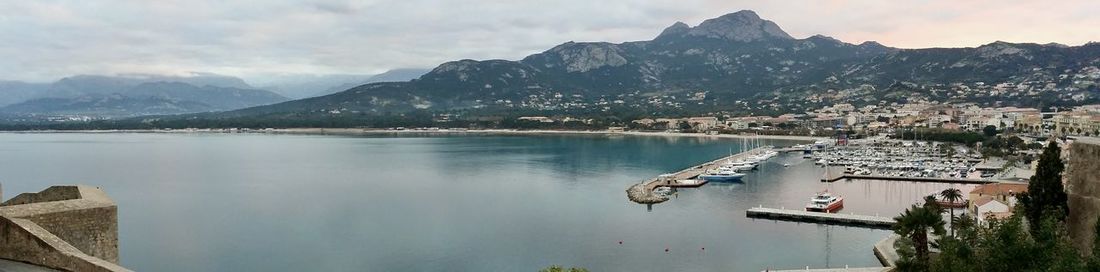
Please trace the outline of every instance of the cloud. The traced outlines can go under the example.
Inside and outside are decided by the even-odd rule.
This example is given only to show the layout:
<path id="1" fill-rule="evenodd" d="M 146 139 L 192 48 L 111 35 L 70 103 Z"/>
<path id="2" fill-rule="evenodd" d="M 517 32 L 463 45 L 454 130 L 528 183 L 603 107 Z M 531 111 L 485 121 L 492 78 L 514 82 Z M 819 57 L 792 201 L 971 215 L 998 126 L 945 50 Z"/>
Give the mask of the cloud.
<path id="1" fill-rule="evenodd" d="M 693 25 L 703 20 L 743 9 L 752 9 L 798 38 L 821 34 L 856 43 L 873 39 L 887 45 L 910 48 L 975 46 L 995 41 L 1081 44 L 1100 37 L 1100 17 L 1090 15 L 1100 9 L 1100 2 L 1071 0 L 1056 3 L 1010 0 L 943 1 L 854 1 L 836 0 L 800 1 L 656 0 L 648 1 L 614 0 L 599 1 L 583 0 L 535 1 L 480 0 L 268 1 L 169 0 L 153 1 L 110 0 L 98 1 L 0 1 L 0 58 L 0 79 L 44 81 L 75 74 L 155 73 L 180 75 L 198 71 L 239 76 L 254 81 L 285 74 L 376 73 L 399 67 L 432 67 L 445 61 L 459 59 L 518 59 L 568 41 L 602 41 L 619 42 L 650 39 L 677 20 Z"/>

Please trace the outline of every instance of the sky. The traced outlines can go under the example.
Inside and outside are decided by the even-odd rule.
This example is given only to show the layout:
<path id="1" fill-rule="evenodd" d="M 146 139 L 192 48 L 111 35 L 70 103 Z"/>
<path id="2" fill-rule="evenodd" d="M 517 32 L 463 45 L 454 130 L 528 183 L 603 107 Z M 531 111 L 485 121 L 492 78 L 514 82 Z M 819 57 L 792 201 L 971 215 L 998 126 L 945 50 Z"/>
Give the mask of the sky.
<path id="1" fill-rule="evenodd" d="M 347 1 L 211 0 L 131 0 L 35 1 L 0 0 L 0 79 L 44 82 L 75 74 L 151 74 L 184 75 L 202 72 L 242 77 L 252 83 L 271 81 L 287 75 L 320 74 L 375 74 L 394 68 L 431 68 L 446 61 L 462 59 L 519 59 L 568 41 L 598 41 L 619 42 L 651 39 L 677 20 L 693 26 L 706 19 L 746 9 L 753 10 L 799 39 L 821 33 L 853 44 L 873 40 L 889 46 L 905 48 L 948 47 L 972 47 L 996 41 L 1077 44 L 1100 40 L 1100 2 L 1091 0 L 1031 1 L 1003 0 L 846 1 L 836 0 L 747 1 L 735 0 L 562 0 L 550 1 L 504 0 L 383 0 Z"/>

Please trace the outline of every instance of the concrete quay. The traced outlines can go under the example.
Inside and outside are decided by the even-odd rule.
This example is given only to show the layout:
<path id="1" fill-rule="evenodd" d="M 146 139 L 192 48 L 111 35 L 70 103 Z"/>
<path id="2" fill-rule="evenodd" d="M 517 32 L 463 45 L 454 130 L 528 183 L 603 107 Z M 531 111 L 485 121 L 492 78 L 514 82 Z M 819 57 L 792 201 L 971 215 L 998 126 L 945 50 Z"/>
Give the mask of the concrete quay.
<path id="1" fill-rule="evenodd" d="M 751 218 L 759 218 L 802 222 L 841 225 L 873 228 L 888 229 L 897 223 L 892 218 L 877 216 L 835 213 L 812 212 L 801 210 L 778 209 L 772 208 L 757 207 L 746 210 L 746 215 Z"/>
<path id="2" fill-rule="evenodd" d="M 863 175 L 856 175 L 847 174 L 829 178 L 824 178 L 820 180 L 823 182 L 834 182 L 847 179 L 874 180 L 885 180 L 902 181 L 919 182 L 942 183 L 967 184 L 986 184 L 997 183 L 997 181 L 987 180 L 969 179 L 947 178 L 917 177 L 885 176 Z"/>

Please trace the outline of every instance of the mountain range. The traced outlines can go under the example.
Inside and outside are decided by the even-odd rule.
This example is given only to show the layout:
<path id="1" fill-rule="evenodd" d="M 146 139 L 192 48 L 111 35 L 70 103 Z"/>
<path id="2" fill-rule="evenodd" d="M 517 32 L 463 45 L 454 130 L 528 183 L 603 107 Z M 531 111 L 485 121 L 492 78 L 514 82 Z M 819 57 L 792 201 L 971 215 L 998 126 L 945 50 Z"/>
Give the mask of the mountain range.
<path id="1" fill-rule="evenodd" d="M 184 77 L 145 75 L 100 76 L 86 75 L 67 77 L 51 83 L 0 82 L 0 93 L 4 94 L 0 113 L 17 116 L 38 115 L 80 115 L 107 118 L 165 114 L 176 114 L 230 110 L 270 104 L 288 100 L 287 98 L 272 92 L 253 88 L 239 78 L 206 74 Z"/>
<path id="2" fill-rule="evenodd" d="M 254 87 L 239 78 L 208 73 L 196 73 L 186 76 L 173 76 L 138 74 L 127 74 L 115 76 L 81 75 L 67 77 L 51 83 L 32 83 L 16 81 L 0 81 L 0 114 L 10 117 L 74 115 L 101 118 L 113 118 L 152 115 L 164 115 L 224 111 L 283 102 L 293 98 L 313 97 L 330 94 L 368 83 L 392 81 L 407 81 L 427 73 L 427 69 L 394 69 L 378 75 L 325 75 L 281 76 L 263 88 Z"/>
<path id="3" fill-rule="evenodd" d="M 644 114 L 656 112 L 650 104 L 656 99 L 694 98 L 689 108 L 701 111 L 729 110 L 767 100 L 774 107 L 791 112 L 809 104 L 805 100 L 810 95 L 851 91 L 861 96 L 846 98 L 861 102 L 873 103 L 908 95 L 921 96 L 957 82 L 1012 83 L 1053 79 L 1055 84 L 1072 84 L 1058 81 L 1059 74 L 1100 65 L 1100 42 L 1073 46 L 997 42 L 973 48 L 898 49 L 871 41 L 855 44 L 820 35 L 803 38 L 792 37 L 771 21 L 760 18 L 755 12 L 745 10 L 706 20 L 694 27 L 677 21 L 651 40 L 617 43 L 595 42 L 568 42 L 518 60 L 460 60 L 443 63 L 417 79 L 409 81 L 365 84 L 339 93 L 222 113 L 207 117 L 224 118 L 268 116 L 274 118 L 316 118 L 381 115 L 417 111 L 444 112 L 513 112 L 520 110 L 569 113 L 567 101 L 592 104 L 581 111 L 591 114 L 632 107 Z M 1097 101 L 1096 83 L 1081 89 L 1085 101 Z"/>
<path id="4" fill-rule="evenodd" d="M 408 68 L 389 70 L 380 74 L 367 75 L 345 74 L 311 75 L 282 76 L 261 85 L 261 89 L 269 90 L 294 99 L 299 99 L 326 95 L 346 90 L 364 84 L 380 82 L 393 82 L 408 81 L 419 77 L 427 73 L 430 69 Z"/>

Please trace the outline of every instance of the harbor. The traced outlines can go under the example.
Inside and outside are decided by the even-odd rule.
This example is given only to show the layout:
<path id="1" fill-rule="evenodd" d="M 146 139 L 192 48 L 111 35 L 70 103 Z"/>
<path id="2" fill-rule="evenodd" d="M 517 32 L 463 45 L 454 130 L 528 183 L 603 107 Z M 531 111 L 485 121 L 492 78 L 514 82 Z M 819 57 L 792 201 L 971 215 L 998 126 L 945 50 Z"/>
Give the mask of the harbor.
<path id="1" fill-rule="evenodd" d="M 699 187 L 707 183 L 707 180 L 699 178 L 699 176 L 710 171 L 714 171 L 719 169 L 724 162 L 743 161 L 753 156 L 761 154 L 771 150 L 771 147 L 759 147 L 753 149 L 723 157 L 698 165 L 694 166 L 669 174 L 664 174 L 652 179 L 630 186 L 626 191 L 629 199 L 634 202 L 641 204 L 655 204 L 667 201 L 670 198 L 665 194 L 659 193 L 659 188 L 685 188 Z"/>
<path id="2" fill-rule="evenodd" d="M 811 145 L 798 145 L 783 147 L 764 146 L 719 158 L 675 172 L 659 176 L 631 186 L 626 190 L 629 200 L 642 204 L 656 204 L 668 201 L 669 188 L 695 188 L 707 184 L 709 180 L 699 177 L 705 173 L 722 171 L 724 166 L 728 172 L 744 172 L 751 168 L 741 168 L 746 160 L 755 164 L 762 160 L 755 157 L 767 153 L 774 154 L 803 153 L 802 158 L 824 168 L 826 173 L 820 178 L 821 182 L 830 183 L 842 180 L 865 180 L 960 184 L 987 184 L 1000 182 L 994 178 L 1003 165 L 994 167 L 975 150 L 943 143 L 893 140 L 880 138 L 857 140 L 839 145 L 826 141 L 818 141 Z"/>
<path id="3" fill-rule="evenodd" d="M 745 209 L 745 217 L 751 220 L 784 221 L 889 231 L 897 222 L 889 216 L 901 211 L 872 208 L 879 203 L 863 202 L 856 204 L 853 211 L 844 211 L 843 190 L 840 195 L 832 192 L 833 184 L 841 180 L 844 188 L 852 184 L 885 184 L 889 187 L 902 187 L 921 188 L 924 184 L 938 188 L 945 186 L 970 191 L 973 187 L 1004 182 L 994 178 L 1000 169 L 994 167 L 976 150 L 945 143 L 891 140 L 882 137 L 851 142 L 819 141 L 811 145 L 797 145 L 785 147 L 764 146 L 722 157 L 672 173 L 664 174 L 631 186 L 627 190 L 629 199 L 637 203 L 648 204 L 651 212 L 653 204 L 668 201 L 670 195 L 677 194 L 677 188 L 694 188 L 713 183 L 713 178 L 729 175 L 737 175 L 733 187 L 743 183 L 740 178 L 752 175 L 751 180 L 767 175 L 785 176 L 788 171 L 813 171 L 819 174 L 816 179 L 796 178 L 793 182 L 802 182 L 802 187 L 825 187 L 811 196 L 806 207 L 790 205 L 795 201 L 785 200 L 779 203 L 791 206 L 781 206 L 776 203 L 761 202 L 772 207 L 761 205 Z M 886 271 L 897 258 L 891 245 L 882 242 L 892 240 L 891 236 L 873 244 L 875 256 L 885 267 L 836 268 L 797 270 L 792 271 Z M 774 156 L 780 157 L 773 164 L 782 164 L 782 168 L 774 168 L 766 174 L 757 172 L 756 167 Z M 940 189 L 900 189 L 897 193 L 905 195 L 919 195 L 922 191 L 933 194 Z M 915 202 L 897 203 L 903 207 Z"/>

